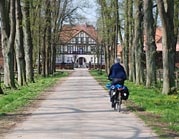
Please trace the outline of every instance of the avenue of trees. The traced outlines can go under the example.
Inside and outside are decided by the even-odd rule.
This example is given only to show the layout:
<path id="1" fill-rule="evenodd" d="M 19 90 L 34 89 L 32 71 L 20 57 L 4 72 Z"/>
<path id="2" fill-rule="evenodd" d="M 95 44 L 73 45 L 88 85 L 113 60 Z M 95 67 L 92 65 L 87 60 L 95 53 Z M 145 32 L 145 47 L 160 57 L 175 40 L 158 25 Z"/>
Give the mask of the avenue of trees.
<path id="1" fill-rule="evenodd" d="M 123 48 L 122 55 L 122 60 L 130 81 L 132 81 L 139 85 L 140 84 L 144 84 L 148 87 L 155 86 L 157 81 L 156 76 L 156 52 L 155 35 L 156 27 L 158 26 L 157 21 L 158 17 L 160 17 L 160 22 L 162 29 L 162 43 L 163 49 L 162 53 L 163 69 L 163 85 L 162 94 L 169 94 L 175 91 L 175 59 L 177 38 L 179 29 L 179 0 L 97 0 L 99 7 L 99 11 L 100 17 L 98 21 L 98 27 L 102 35 L 105 52 L 106 72 L 108 72 L 109 68 L 113 63 L 116 56 L 118 38 Z M 143 73 L 146 66 L 146 74 Z M 144 51 L 144 41 L 145 43 L 145 54 Z"/>
<path id="2" fill-rule="evenodd" d="M 118 41 L 123 46 L 122 59 L 125 68 L 128 75 L 128 79 L 138 84 L 144 84 L 148 87 L 156 85 L 156 53 L 155 34 L 159 16 L 162 29 L 163 60 L 163 87 L 162 94 L 170 94 L 175 89 L 175 56 L 177 39 L 179 27 L 179 0 L 96 0 L 96 4 L 99 4 L 99 14 L 100 14 L 97 25 L 98 31 L 100 31 L 102 40 L 102 46 L 104 46 L 106 70 L 107 74 L 109 71 L 109 67 L 113 64 L 114 60 L 117 55 L 117 49 Z M 74 0 L 0 0 L 1 44 L 4 61 L 4 86 L 9 88 L 16 89 L 16 77 L 17 79 L 17 84 L 21 86 L 26 85 L 30 82 L 34 82 L 34 69 L 37 69 L 37 74 L 47 77 L 55 72 L 55 65 L 56 51 L 55 47 L 59 42 L 59 32 L 64 22 L 72 23 L 74 20 L 83 18 L 76 12 L 79 7 L 80 9 L 80 4 L 74 5 Z M 144 55 L 144 41 L 146 50 Z M 146 74 L 144 74 L 144 69 L 146 69 Z M 83 6 L 88 4 L 84 2 Z M 144 39 L 144 33 L 145 35 L 145 42 Z"/>
<path id="3" fill-rule="evenodd" d="M 0 7 L 1 37 L 1 44 L 4 61 L 3 72 L 4 70 L 4 86 L 8 88 L 16 89 L 16 77 L 17 79 L 17 84 L 20 86 L 26 85 L 30 82 L 34 82 L 34 69 L 37 68 L 37 73 L 42 75 L 44 78 L 55 72 L 55 62 L 56 54 L 55 45 L 59 43 L 59 32 L 64 22 L 72 22 L 78 18 L 82 18 L 76 14 L 76 10 L 81 7 L 79 3 L 76 7 L 72 4 L 73 0 L 0 0 Z M 2 88 L 0 93 L 3 93 Z"/>

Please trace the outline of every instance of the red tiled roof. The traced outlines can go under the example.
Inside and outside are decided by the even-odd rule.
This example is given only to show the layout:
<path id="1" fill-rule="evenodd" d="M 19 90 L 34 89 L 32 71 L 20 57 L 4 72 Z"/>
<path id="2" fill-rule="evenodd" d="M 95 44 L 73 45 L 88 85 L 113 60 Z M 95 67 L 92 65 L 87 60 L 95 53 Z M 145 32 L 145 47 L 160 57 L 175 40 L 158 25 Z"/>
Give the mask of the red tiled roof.
<path id="1" fill-rule="evenodd" d="M 118 44 L 117 47 L 117 56 L 121 56 L 122 49 L 122 45 L 120 44 Z"/>
<path id="2" fill-rule="evenodd" d="M 162 51 L 162 43 L 156 43 L 157 49 L 157 51 Z M 176 51 L 178 51 L 179 53 L 179 43 L 177 43 L 176 46 Z"/>
<path id="3" fill-rule="evenodd" d="M 155 41 L 156 43 L 161 42 L 162 36 L 162 30 L 159 26 L 156 30 L 155 35 Z M 144 42 L 146 42 L 146 35 L 144 35 Z"/>
<path id="4" fill-rule="evenodd" d="M 94 27 L 91 25 L 83 24 L 85 25 L 73 25 L 75 26 L 69 25 L 65 25 L 62 27 L 62 31 L 60 33 L 60 37 L 61 43 L 67 43 L 69 41 L 79 33 L 82 31 L 86 32 L 90 37 L 97 41 L 98 37 L 97 38 L 97 33 Z"/>
<path id="5" fill-rule="evenodd" d="M 157 49 L 157 51 L 162 51 L 162 28 L 160 27 L 159 26 L 156 30 L 155 40 Z M 119 51 L 116 53 L 120 54 L 121 51 L 122 53 L 122 46 L 120 45 L 119 44 L 118 49 L 117 51 Z M 179 53 L 179 42 L 177 42 L 176 47 L 176 51 L 178 51 Z M 144 34 L 144 50 L 146 50 L 145 45 L 146 40 L 146 36 Z"/>
<path id="6" fill-rule="evenodd" d="M 162 51 L 162 28 L 160 27 L 159 26 L 156 30 L 155 39 L 157 50 L 158 51 Z M 145 46 L 146 38 L 144 34 L 144 36 L 144 50 L 146 50 Z M 176 51 L 179 51 L 179 43 L 177 43 L 176 47 Z"/>
<path id="7" fill-rule="evenodd" d="M 156 30 L 155 37 L 155 41 L 157 44 L 160 40 L 161 42 L 162 36 L 162 30 L 159 26 Z"/>

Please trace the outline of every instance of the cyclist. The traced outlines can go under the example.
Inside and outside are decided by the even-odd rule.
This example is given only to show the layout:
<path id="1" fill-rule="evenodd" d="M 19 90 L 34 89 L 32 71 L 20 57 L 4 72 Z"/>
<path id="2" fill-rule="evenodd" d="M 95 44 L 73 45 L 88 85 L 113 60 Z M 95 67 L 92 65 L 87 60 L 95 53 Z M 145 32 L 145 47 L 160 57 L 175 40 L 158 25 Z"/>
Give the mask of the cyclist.
<path id="1" fill-rule="evenodd" d="M 118 83 L 122 85 L 124 85 L 124 81 L 125 81 L 127 77 L 126 78 L 126 73 L 123 66 L 120 64 L 120 60 L 118 57 L 115 59 L 115 63 L 111 66 L 110 71 L 108 77 L 109 80 L 112 81 L 112 85 L 118 84 Z M 111 98 L 112 106 L 113 108 L 114 106 L 114 104 L 112 99 Z M 111 96 L 111 92 L 110 94 L 111 90 L 109 93 L 110 97 Z"/>

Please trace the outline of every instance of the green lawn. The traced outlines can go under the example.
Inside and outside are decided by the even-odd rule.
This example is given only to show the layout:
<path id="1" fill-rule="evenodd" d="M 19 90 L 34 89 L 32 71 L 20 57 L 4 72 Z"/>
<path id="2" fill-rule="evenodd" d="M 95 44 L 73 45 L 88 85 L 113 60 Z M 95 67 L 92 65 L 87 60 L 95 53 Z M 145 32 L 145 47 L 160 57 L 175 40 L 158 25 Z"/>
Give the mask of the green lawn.
<path id="1" fill-rule="evenodd" d="M 153 127 L 160 135 L 166 136 L 171 135 L 179 137 L 179 94 L 177 95 L 172 95 L 166 96 L 168 95 L 162 95 L 160 89 L 154 88 L 148 89 L 143 86 L 138 86 L 131 82 L 127 81 L 126 80 L 125 84 L 128 88 L 130 92 L 129 100 L 125 103 L 129 109 L 135 112 L 149 125 Z M 98 81 L 102 86 L 106 86 L 104 85 L 109 82 L 105 73 L 103 72 L 102 76 L 97 70 L 93 70 L 89 72 L 98 80 Z"/>
<path id="2" fill-rule="evenodd" d="M 26 86 L 18 87 L 18 89 L 17 90 L 3 89 L 5 93 L 6 94 L 0 95 L 0 116 L 3 115 L 8 112 L 13 112 L 22 107 L 30 103 L 32 99 L 36 97 L 40 94 L 47 88 L 51 86 L 58 80 L 63 77 L 68 76 L 69 73 L 67 72 L 57 72 L 55 75 L 51 76 L 50 76 L 46 78 L 39 77 L 35 79 L 35 83 L 30 83 Z"/>

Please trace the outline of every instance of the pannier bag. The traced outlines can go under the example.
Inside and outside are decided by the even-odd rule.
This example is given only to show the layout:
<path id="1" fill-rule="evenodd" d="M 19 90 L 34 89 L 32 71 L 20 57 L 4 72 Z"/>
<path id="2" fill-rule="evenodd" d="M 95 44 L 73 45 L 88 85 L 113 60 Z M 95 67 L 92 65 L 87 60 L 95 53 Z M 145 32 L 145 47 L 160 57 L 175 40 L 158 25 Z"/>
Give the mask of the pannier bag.
<path id="1" fill-rule="evenodd" d="M 122 100 L 127 100 L 129 96 L 129 91 L 127 87 L 125 86 L 123 86 L 122 95 Z"/>

